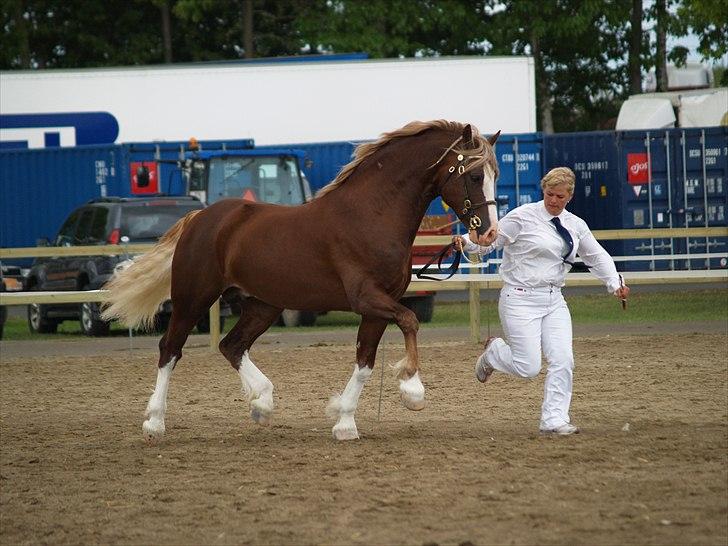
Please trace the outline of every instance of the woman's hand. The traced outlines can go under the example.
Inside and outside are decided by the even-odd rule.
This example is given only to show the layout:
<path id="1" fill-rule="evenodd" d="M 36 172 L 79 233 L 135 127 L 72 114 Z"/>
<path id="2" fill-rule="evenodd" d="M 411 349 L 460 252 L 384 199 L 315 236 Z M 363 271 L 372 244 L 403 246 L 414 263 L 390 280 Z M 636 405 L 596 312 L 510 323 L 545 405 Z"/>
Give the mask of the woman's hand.
<path id="1" fill-rule="evenodd" d="M 463 249 L 464 241 L 462 237 L 458 235 L 454 235 L 452 239 L 452 243 L 456 249 L 462 252 L 463 252 Z"/>
<path id="2" fill-rule="evenodd" d="M 620 287 L 613 294 L 620 300 L 622 309 L 626 311 L 627 299 L 628 294 L 629 296 L 630 289 L 624 283 L 624 279 L 620 274 Z"/>
<path id="3" fill-rule="evenodd" d="M 630 288 L 628 286 L 624 285 L 623 285 L 614 292 L 614 294 L 617 298 L 626 300 L 630 292 Z"/>

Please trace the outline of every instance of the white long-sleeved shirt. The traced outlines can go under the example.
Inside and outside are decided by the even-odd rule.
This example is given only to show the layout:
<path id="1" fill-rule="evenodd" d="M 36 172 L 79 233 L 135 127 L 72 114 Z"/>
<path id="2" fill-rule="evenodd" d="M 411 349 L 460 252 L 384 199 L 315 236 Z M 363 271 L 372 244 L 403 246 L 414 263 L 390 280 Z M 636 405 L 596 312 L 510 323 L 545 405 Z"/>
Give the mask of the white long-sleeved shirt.
<path id="1" fill-rule="evenodd" d="M 553 216 L 546 210 L 543 200 L 535 203 L 524 204 L 510 211 L 499 221 L 497 237 L 493 244 L 487 247 L 483 247 L 472 242 L 466 233 L 463 237 L 465 243 L 464 248 L 465 252 L 486 254 L 496 250 L 503 250 L 503 257 L 499 272 L 505 284 L 532 288 L 550 286 L 564 287 L 566 274 L 570 271 L 571 265 L 564 262 L 563 257 L 568 247 L 551 222 Z M 561 223 L 571 234 L 574 244 L 572 252 L 566 259 L 572 263 L 577 254 L 590 269 L 591 273 L 603 282 L 611 294 L 622 286 L 613 260 L 606 251 L 596 240 L 584 220 L 564 209 L 559 216 Z"/>

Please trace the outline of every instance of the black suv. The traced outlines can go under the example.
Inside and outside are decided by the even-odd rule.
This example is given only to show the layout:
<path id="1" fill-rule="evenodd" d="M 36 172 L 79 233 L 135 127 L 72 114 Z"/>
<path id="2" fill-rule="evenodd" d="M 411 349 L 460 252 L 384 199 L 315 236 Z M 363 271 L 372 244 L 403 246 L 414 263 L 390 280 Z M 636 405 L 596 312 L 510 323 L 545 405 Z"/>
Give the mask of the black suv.
<path id="1" fill-rule="evenodd" d="M 135 243 L 154 243 L 176 222 L 190 211 L 203 208 L 203 204 L 194 197 L 155 196 L 139 198 L 127 198 L 109 197 L 92 200 L 73 211 L 62 225 L 54 242 L 43 240 L 40 244 L 59 247 Z M 111 256 L 59 256 L 47 258 L 36 258 L 27 277 L 26 290 L 52 291 L 100 289 L 112 276 L 116 266 L 131 257 L 127 255 Z M 109 323 L 101 319 L 99 303 L 81 304 L 33 304 L 28 306 L 28 323 L 31 333 L 54 333 L 59 323 L 65 320 L 79 320 L 83 334 L 94 336 L 108 335 Z M 165 303 L 157 317 L 157 330 L 164 331 L 169 320 L 170 304 Z M 205 324 L 198 324 L 198 329 L 204 330 Z M 205 321 L 209 332 L 209 317 Z"/>

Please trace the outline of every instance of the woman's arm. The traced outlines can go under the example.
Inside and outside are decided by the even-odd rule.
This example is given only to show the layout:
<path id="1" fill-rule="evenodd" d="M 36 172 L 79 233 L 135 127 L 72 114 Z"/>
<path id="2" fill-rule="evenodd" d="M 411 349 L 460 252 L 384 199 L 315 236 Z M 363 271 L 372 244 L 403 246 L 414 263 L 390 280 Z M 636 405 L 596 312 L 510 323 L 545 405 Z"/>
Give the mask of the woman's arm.
<path id="1" fill-rule="evenodd" d="M 453 237 L 453 243 L 462 250 L 469 253 L 489 254 L 495 250 L 501 250 L 505 246 L 514 242 L 521 230 L 521 223 L 519 215 L 517 213 L 518 209 L 514 209 L 500 220 L 498 224 L 498 230 L 496 238 L 492 244 L 488 246 L 482 246 L 472 242 L 468 234 L 458 235 Z"/>
<path id="2" fill-rule="evenodd" d="M 587 229 L 587 233 L 580 238 L 578 254 L 590 269 L 591 273 L 603 282 L 606 286 L 608 291 L 616 296 L 625 299 L 629 293 L 629 289 L 624 283 L 623 277 L 618 274 L 614 261 L 604 248 L 598 243 L 591 232 Z"/>
<path id="3" fill-rule="evenodd" d="M 467 233 L 466 234 L 453 236 L 453 242 L 456 248 L 467 253 L 478 253 L 482 255 L 487 254 L 495 250 L 495 242 L 488 246 L 482 246 L 472 242 Z"/>

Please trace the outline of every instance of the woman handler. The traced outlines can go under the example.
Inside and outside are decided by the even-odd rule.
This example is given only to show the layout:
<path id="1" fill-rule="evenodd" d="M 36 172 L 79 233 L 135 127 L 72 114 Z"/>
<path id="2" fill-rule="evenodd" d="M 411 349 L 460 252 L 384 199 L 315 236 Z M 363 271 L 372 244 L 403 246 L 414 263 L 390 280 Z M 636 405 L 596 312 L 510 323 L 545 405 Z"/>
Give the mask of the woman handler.
<path id="1" fill-rule="evenodd" d="M 569 168 L 559 167 L 548 172 L 541 181 L 544 199 L 536 203 L 525 204 L 510 211 L 499 222 L 497 239 L 490 247 L 482 247 L 471 242 L 467 235 L 454 237 L 454 244 L 463 251 L 485 254 L 497 249 L 504 250 L 500 272 L 503 282 L 499 303 L 499 315 L 506 340 L 495 337 L 488 338 L 481 356 L 477 359 L 475 370 L 477 379 L 484 384 L 495 370 L 519 377 L 532 378 L 540 373 L 542 349 L 548 364 L 546 375 L 540 425 L 540 432 L 564 435 L 578 433 L 579 429 L 570 422 L 569 411 L 572 394 L 574 360 L 573 356 L 571 316 L 560 290 L 577 254 L 609 291 L 625 302 L 629 292 L 611 257 L 596 240 L 583 220 L 565 209 L 574 192 L 575 176 Z"/>

